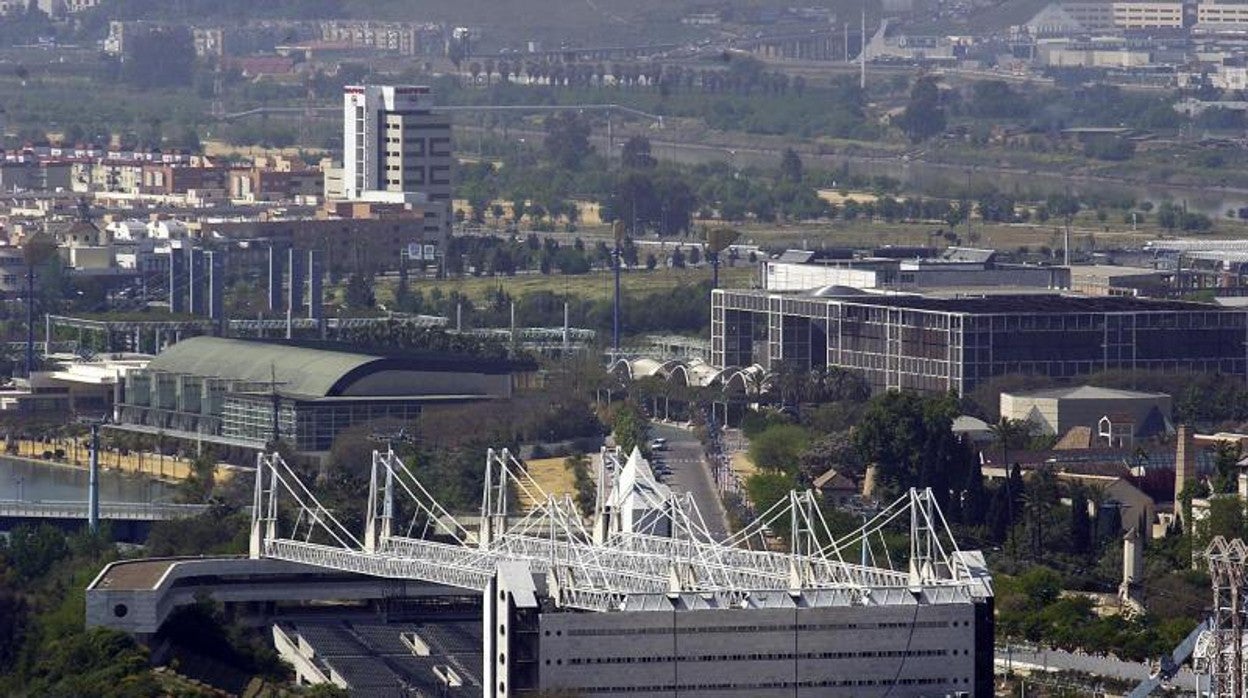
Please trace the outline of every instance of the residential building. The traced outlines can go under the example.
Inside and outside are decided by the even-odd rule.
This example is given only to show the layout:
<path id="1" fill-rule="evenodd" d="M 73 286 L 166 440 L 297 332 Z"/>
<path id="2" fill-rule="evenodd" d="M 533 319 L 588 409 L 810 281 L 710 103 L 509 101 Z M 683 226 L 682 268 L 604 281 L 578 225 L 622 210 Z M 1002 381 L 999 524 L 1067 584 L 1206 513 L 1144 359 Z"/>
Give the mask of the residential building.
<path id="1" fill-rule="evenodd" d="M 421 86 L 375 86 L 349 86 L 344 89 L 344 154 L 343 191 L 345 199 L 390 201 L 402 198 L 426 202 L 425 218 L 437 221 L 445 237 L 450 233 L 451 174 L 453 165 L 449 116 L 430 111 L 430 88 Z"/>
<path id="2" fill-rule="evenodd" d="M 12 297 L 22 292 L 25 287 L 26 265 L 22 247 L 7 245 L 0 245 L 0 297 Z"/>
<path id="3" fill-rule="evenodd" d="M 420 36 L 422 25 L 402 22 L 382 22 L 367 20 L 336 20 L 320 22 L 321 40 L 325 42 L 340 43 L 356 48 L 367 48 L 410 56 L 418 55 L 421 51 Z"/>
<path id="4" fill-rule="evenodd" d="M 1200 2 L 1196 7 L 1197 27 L 1203 29 L 1215 29 L 1248 26 L 1248 6 L 1241 3 L 1217 2 Z"/>
<path id="5" fill-rule="evenodd" d="M 314 249 L 321 251 L 327 272 L 334 273 L 398 269 L 401 254 L 413 244 L 441 249 L 443 230 L 436 223 L 426 220 L 421 207 L 405 207 L 401 214 L 353 217 L 349 216 L 252 219 L 214 218 L 202 219 L 188 224 L 191 238 L 223 241 L 233 245 L 230 264 L 238 263 L 246 267 L 262 268 L 267 262 L 267 247 L 271 244 L 281 248 Z"/>
<path id="6" fill-rule="evenodd" d="M 93 8 L 100 4 L 104 0 L 33 0 L 33 4 L 41 11 L 53 18 L 59 18 Z"/>

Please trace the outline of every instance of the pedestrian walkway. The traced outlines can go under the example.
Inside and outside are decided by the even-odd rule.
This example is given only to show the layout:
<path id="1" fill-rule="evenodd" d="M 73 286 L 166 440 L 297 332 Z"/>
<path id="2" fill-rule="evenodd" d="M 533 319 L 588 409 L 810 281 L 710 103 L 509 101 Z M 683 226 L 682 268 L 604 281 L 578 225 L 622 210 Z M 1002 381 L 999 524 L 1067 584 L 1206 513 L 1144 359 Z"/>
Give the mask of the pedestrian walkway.
<path id="1" fill-rule="evenodd" d="M 182 457 L 133 451 L 124 454 L 118 449 L 102 449 L 100 455 L 100 466 L 105 469 L 143 475 L 166 480 L 182 480 L 188 478 L 191 472 L 191 460 Z M 54 439 L 48 442 L 25 439 L 12 439 L 7 442 L 7 456 L 23 458 L 40 462 L 49 462 L 84 468 L 89 466 L 90 449 L 87 439 Z M 219 467 L 218 474 L 223 471 Z"/>

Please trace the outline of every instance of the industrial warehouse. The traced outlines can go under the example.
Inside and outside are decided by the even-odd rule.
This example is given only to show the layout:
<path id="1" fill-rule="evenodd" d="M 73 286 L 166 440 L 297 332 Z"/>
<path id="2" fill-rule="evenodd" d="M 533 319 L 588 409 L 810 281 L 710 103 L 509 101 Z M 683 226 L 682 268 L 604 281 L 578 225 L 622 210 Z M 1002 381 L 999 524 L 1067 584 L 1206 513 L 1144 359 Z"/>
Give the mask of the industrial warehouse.
<path id="1" fill-rule="evenodd" d="M 745 367 L 758 364 L 771 371 L 784 366 L 802 370 L 825 365 L 857 369 L 874 389 L 912 389 L 930 392 L 956 391 L 960 396 L 992 377 L 1020 373 L 1062 378 L 1109 370 L 1206 371 L 1241 377 L 1248 375 L 1248 315 L 1243 310 L 1193 302 L 1110 296 L 1092 297 L 1043 293 L 1008 295 L 887 295 L 840 287 L 793 293 L 722 289 L 712 292 L 712 364 L 722 367 Z"/>

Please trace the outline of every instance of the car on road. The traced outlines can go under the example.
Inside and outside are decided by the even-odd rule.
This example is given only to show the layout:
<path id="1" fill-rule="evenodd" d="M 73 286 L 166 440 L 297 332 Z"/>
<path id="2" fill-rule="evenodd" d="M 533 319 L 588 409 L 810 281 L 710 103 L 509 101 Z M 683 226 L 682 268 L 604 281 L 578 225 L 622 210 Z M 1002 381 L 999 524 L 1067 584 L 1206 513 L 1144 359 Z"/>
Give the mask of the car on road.
<path id="1" fill-rule="evenodd" d="M 667 446 L 667 439 L 659 437 L 651 441 L 650 447 L 652 451 L 662 451 L 666 450 Z"/>

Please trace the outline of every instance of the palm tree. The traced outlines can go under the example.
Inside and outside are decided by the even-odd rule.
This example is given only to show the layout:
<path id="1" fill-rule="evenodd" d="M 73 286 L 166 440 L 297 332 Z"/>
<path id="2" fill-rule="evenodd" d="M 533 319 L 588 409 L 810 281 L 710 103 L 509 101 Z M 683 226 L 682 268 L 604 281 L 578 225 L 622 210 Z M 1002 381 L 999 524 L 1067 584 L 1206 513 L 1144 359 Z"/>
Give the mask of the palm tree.
<path id="1" fill-rule="evenodd" d="M 1005 474 L 1005 481 L 1007 489 L 1007 506 L 1008 530 L 1011 540 L 1014 534 L 1014 494 L 1011 490 L 1011 465 L 1009 461 L 1009 450 L 1020 445 L 1024 437 L 1030 437 L 1033 426 L 1030 421 L 1023 419 L 1013 419 L 1002 416 L 997 422 L 989 427 L 995 444 L 1000 448 L 1002 456 L 1002 464 Z"/>

